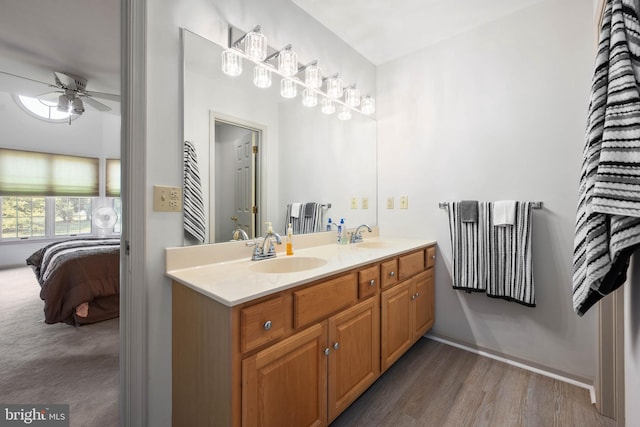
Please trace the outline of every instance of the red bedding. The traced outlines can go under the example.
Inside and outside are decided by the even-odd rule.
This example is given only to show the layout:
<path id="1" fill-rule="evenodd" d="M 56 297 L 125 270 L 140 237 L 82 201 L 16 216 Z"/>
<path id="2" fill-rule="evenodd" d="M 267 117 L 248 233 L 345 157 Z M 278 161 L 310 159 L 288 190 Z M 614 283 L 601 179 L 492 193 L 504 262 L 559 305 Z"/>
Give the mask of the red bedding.
<path id="1" fill-rule="evenodd" d="M 92 323 L 113 318 L 119 316 L 119 257 L 120 239 L 78 239 L 53 243 L 37 251 L 27 259 L 27 264 L 31 266 L 41 286 L 40 298 L 44 300 L 45 322 L 50 324 L 60 322 L 76 325 Z"/>

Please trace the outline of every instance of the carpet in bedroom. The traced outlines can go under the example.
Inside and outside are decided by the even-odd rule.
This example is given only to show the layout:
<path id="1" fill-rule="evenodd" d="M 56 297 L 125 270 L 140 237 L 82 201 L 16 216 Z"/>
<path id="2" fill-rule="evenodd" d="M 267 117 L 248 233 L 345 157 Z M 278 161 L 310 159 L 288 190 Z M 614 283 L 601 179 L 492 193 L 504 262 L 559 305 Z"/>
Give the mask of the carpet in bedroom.
<path id="1" fill-rule="evenodd" d="M 29 266 L 0 270 L 0 403 L 33 404 L 70 404 L 70 426 L 95 427 L 118 426 L 119 362 L 119 327 L 118 318 L 85 326 L 75 327 L 62 323 L 51 325 L 44 323 L 43 302 L 39 297 L 39 286 Z"/>

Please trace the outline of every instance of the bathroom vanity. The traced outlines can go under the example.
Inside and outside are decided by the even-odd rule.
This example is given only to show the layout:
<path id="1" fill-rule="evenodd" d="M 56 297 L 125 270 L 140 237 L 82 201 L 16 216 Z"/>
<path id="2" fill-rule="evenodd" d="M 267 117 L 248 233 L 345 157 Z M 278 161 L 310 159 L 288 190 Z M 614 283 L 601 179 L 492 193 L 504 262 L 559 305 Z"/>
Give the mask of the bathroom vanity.
<path id="1" fill-rule="evenodd" d="M 207 264 L 209 246 L 167 249 L 167 275 L 172 278 L 172 342 L 173 426 L 325 426 L 338 416 L 434 324 L 434 279 L 435 243 L 417 240 L 376 238 L 352 245 L 323 244 L 297 250 L 290 258 L 281 253 L 274 259 L 261 261 L 229 260 Z"/>

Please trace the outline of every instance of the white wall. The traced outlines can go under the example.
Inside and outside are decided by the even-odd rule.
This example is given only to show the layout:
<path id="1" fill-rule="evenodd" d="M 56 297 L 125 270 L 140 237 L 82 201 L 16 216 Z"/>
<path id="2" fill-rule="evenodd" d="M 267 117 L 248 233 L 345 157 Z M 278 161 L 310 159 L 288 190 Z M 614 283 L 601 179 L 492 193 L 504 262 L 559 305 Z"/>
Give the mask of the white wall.
<path id="1" fill-rule="evenodd" d="M 183 244 L 182 216 L 178 214 L 152 212 L 152 185 L 157 184 L 181 185 L 182 155 L 180 56 L 179 27 L 183 26 L 221 44 L 225 43 L 226 21 L 246 30 L 260 23 L 272 46 L 283 46 L 290 42 L 297 48 L 301 63 L 315 58 L 326 67 L 327 72 L 340 71 L 347 81 L 357 81 L 363 91 L 375 92 L 375 67 L 356 53 L 347 45 L 287 0 L 246 0 L 232 1 L 185 0 L 178 2 L 170 0 L 157 0 L 147 3 L 147 98 L 146 175 L 147 197 L 145 283 L 132 286 L 146 286 L 148 298 L 147 302 L 148 426 L 170 426 L 171 414 L 171 294 L 170 281 L 165 276 L 164 248 Z"/>
<path id="2" fill-rule="evenodd" d="M 596 369 L 596 317 L 593 309 L 580 319 L 572 310 L 571 295 L 572 256 L 577 194 L 593 60 L 592 3 L 579 0 L 548 0 L 436 45 L 379 67 L 378 71 L 379 181 L 379 201 L 391 196 L 409 195 L 409 210 L 389 210 L 379 207 L 379 221 L 383 234 L 410 235 L 437 239 L 439 251 L 436 268 L 436 321 L 432 332 L 532 362 L 591 382 Z M 462 199 L 492 200 L 511 199 L 544 201 L 544 209 L 533 211 L 533 258 L 537 307 L 531 308 L 477 294 L 469 294 L 451 289 L 451 253 L 446 211 L 439 209 L 438 202 Z"/>
<path id="3" fill-rule="evenodd" d="M 119 158 L 120 148 L 120 116 L 116 114 L 95 112 L 90 106 L 82 117 L 73 120 L 71 125 L 64 123 L 52 123 L 37 119 L 27 113 L 17 105 L 12 96 L 0 91 L 0 147 L 32 151 L 104 158 Z M 5 268 L 10 266 L 25 265 L 25 259 L 36 250 L 45 245 L 47 241 L 42 241 L 30 242 L 16 242 L 0 243 L 0 268 Z"/>

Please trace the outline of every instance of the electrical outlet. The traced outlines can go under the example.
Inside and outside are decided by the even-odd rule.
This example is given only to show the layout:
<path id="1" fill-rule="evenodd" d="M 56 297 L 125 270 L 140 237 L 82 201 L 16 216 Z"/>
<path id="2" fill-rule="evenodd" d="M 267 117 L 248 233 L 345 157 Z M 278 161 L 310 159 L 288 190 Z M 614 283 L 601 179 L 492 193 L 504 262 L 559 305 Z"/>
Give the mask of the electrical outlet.
<path id="1" fill-rule="evenodd" d="M 408 209 L 408 196 L 404 195 L 406 196 L 400 196 L 400 209 Z"/>
<path id="2" fill-rule="evenodd" d="M 356 197 L 352 197 L 351 202 L 351 209 L 357 209 L 358 207 L 358 199 Z"/>
<path id="3" fill-rule="evenodd" d="M 368 209 L 368 199 L 367 197 L 363 197 L 362 200 L 362 209 Z"/>
<path id="4" fill-rule="evenodd" d="M 153 188 L 153 207 L 154 211 L 163 212 L 182 212 L 182 188 L 179 187 L 155 185 Z"/>
<path id="5" fill-rule="evenodd" d="M 390 196 L 392 197 L 387 197 L 387 201 L 386 205 L 387 209 L 394 209 L 394 197 Z"/>

